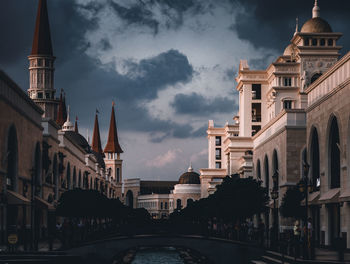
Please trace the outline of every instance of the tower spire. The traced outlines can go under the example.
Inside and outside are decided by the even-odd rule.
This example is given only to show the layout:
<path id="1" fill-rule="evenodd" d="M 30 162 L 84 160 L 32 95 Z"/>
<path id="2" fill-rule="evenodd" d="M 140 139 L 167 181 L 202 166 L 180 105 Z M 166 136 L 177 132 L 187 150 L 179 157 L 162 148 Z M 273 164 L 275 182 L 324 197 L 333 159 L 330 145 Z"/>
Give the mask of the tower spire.
<path id="1" fill-rule="evenodd" d="M 74 127 L 72 122 L 70 122 L 70 108 L 68 105 L 67 117 L 66 122 L 63 124 L 62 131 L 74 131 Z"/>
<path id="2" fill-rule="evenodd" d="M 36 20 L 31 53 L 28 57 L 29 61 L 29 67 L 30 85 L 28 92 L 30 98 L 44 110 L 43 116 L 51 118 L 52 120 L 56 120 L 57 116 L 57 106 L 59 102 L 55 97 L 54 80 L 54 62 L 55 58 L 53 54 L 49 21 L 47 6 L 47 0 L 39 0 Z M 64 118 L 64 122 L 66 118 Z"/>
<path id="3" fill-rule="evenodd" d="M 99 129 L 98 116 L 98 112 L 96 109 L 95 120 L 93 133 L 92 142 L 92 150 L 97 153 L 103 153 L 102 151 L 100 135 Z"/>
<path id="4" fill-rule="evenodd" d="M 52 47 L 50 30 L 48 14 L 47 7 L 47 1 L 45 0 L 39 0 L 39 3 L 37 13 L 35 31 L 34 35 L 32 48 L 31 55 L 48 55 L 52 56 L 53 54 Z"/>
<path id="5" fill-rule="evenodd" d="M 75 123 L 74 131 L 77 133 L 79 133 L 78 126 L 78 116 L 76 116 Z"/>
<path id="6" fill-rule="evenodd" d="M 315 0 L 315 2 L 312 12 L 312 18 L 315 18 L 320 17 L 320 7 L 318 5 L 318 0 Z"/>
<path id="7" fill-rule="evenodd" d="M 294 36 L 299 32 L 299 25 L 298 16 L 296 19 L 296 27 L 295 31 Z"/>
<path id="8" fill-rule="evenodd" d="M 118 139 L 117 128 L 115 118 L 114 106 L 115 104 L 113 101 L 112 106 L 112 110 L 111 114 L 109 131 L 107 143 L 104 150 L 105 153 L 117 153 L 119 154 L 124 152 L 120 146 Z"/>

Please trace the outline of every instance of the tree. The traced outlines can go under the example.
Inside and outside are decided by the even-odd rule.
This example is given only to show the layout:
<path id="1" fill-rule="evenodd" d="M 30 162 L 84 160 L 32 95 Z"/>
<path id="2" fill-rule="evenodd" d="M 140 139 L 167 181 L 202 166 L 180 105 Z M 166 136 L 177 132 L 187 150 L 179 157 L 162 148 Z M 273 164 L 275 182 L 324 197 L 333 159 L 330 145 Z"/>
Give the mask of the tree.
<path id="1" fill-rule="evenodd" d="M 284 217 L 288 217 L 301 218 L 304 216 L 304 212 L 305 213 L 301 204 L 302 200 L 305 198 L 303 193 L 300 192 L 297 186 L 293 186 L 293 187 L 288 188 L 283 198 L 282 197 L 282 201 L 280 209 L 281 215 Z"/>

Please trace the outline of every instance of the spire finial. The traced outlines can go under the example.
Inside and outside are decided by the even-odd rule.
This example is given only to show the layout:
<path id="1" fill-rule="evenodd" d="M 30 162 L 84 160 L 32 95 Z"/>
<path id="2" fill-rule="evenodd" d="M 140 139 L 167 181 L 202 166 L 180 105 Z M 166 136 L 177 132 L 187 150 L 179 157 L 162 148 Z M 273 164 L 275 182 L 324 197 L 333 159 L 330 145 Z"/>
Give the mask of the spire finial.
<path id="1" fill-rule="evenodd" d="M 296 27 L 295 31 L 294 36 L 299 32 L 299 25 L 298 16 L 296 19 Z"/>
<path id="2" fill-rule="evenodd" d="M 117 154 L 123 153 L 123 151 L 120 146 L 118 138 L 117 128 L 116 123 L 114 109 L 115 104 L 113 100 L 112 103 L 112 108 L 111 112 L 110 125 L 109 130 L 107 143 L 104 150 L 105 153 L 119 153 Z"/>
<path id="3" fill-rule="evenodd" d="M 67 111 L 67 117 L 66 121 L 69 122 L 70 120 L 70 107 L 68 104 Z"/>
<path id="4" fill-rule="evenodd" d="M 74 127 L 72 123 L 70 121 L 70 107 L 68 104 L 67 117 L 66 122 L 64 123 L 62 127 L 62 131 L 74 131 Z"/>
<path id="5" fill-rule="evenodd" d="M 188 172 L 193 172 L 192 163 L 192 161 L 190 161 L 190 165 L 188 169 Z"/>
<path id="6" fill-rule="evenodd" d="M 312 18 L 315 18 L 320 17 L 320 7 L 318 5 L 318 0 L 315 0 L 315 2 L 312 12 Z"/>

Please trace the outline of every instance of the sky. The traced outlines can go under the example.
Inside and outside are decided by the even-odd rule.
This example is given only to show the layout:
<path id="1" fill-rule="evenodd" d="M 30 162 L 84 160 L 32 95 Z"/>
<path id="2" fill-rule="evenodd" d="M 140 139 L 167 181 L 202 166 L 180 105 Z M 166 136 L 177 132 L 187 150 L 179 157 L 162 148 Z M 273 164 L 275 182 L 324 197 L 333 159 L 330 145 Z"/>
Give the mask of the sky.
<path id="1" fill-rule="evenodd" d="M 232 123 L 238 109 L 238 97 L 235 80 L 240 59 L 247 59 L 251 69 L 264 69 L 278 57 L 289 43 L 295 30 L 296 18 L 299 17 L 299 27 L 311 17 L 314 0 L 154 0 L 47 0 L 53 49 L 55 57 L 55 86 L 58 96 L 61 89 L 65 90 L 67 103 L 70 107 L 72 117 L 78 116 L 80 133 L 85 137 L 92 133 L 95 111 L 99 109 L 99 121 L 103 147 L 107 138 L 112 101 L 116 102 L 116 112 L 119 140 L 123 150 L 123 177 L 153 180 L 176 180 L 188 168 L 190 161 L 196 172 L 208 165 L 207 141 L 206 132 L 209 119 L 214 120 L 216 126 L 222 126 L 227 122 Z M 0 0 L 0 7 L 0 67 L 25 91 L 29 88 L 28 59 L 31 49 L 38 0 Z M 340 0 L 319 0 L 321 16 L 329 22 L 334 32 L 345 33 L 339 43 L 343 47 L 342 54 L 348 53 L 350 46 L 350 31 L 347 26 L 350 22 L 350 1 Z"/>

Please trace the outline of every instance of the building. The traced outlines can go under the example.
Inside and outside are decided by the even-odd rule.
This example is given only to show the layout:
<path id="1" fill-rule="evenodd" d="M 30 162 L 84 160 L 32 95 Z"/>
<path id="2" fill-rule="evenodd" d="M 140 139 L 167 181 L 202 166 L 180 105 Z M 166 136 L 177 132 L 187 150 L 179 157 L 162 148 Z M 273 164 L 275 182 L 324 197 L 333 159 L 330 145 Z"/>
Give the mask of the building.
<path id="1" fill-rule="evenodd" d="M 316 0 L 312 12 L 312 18 L 305 22 L 299 31 L 298 23 L 289 45 L 285 47 L 285 52 L 264 70 L 251 70 L 246 60 L 240 60 L 236 89 L 239 93 L 239 110 L 232 125 L 227 123 L 223 128 L 215 127 L 213 121 L 209 121 L 207 133 L 209 146 L 208 168 L 201 169 L 202 197 L 208 196 L 225 175 L 238 173 L 243 177 L 253 177 L 261 181 L 263 185 L 268 188 L 270 194 L 273 189 L 278 189 L 277 207 L 273 209 L 273 201 L 270 202 L 271 211 L 262 217 L 268 229 L 275 223 L 280 232 L 291 228 L 292 222 L 280 216 L 278 208 L 287 189 L 297 184 L 304 175 L 303 164 L 311 164 L 309 173 L 311 189 L 309 196 L 309 214 L 312 218 L 315 229 L 315 238 L 319 244 L 329 246 L 334 244 L 335 238 L 342 236 L 347 240 L 347 247 L 350 247 L 349 225 L 350 221 L 349 207 L 346 203 L 349 199 L 349 160 L 346 151 L 350 151 L 349 146 L 349 105 L 346 98 L 350 91 L 349 82 L 350 78 L 349 53 L 339 60 L 341 47 L 337 43 L 342 34 L 334 31 L 327 21 L 320 17 L 320 8 Z"/>
<path id="2" fill-rule="evenodd" d="M 175 210 L 179 210 L 186 207 L 192 202 L 201 198 L 201 187 L 199 174 L 195 172 L 191 165 L 187 171 L 180 176 L 179 181 L 142 181 L 139 179 L 124 179 L 125 205 L 135 208 L 145 208 L 154 219 L 161 219 L 168 218 L 171 213 Z"/>
<path id="3" fill-rule="evenodd" d="M 32 245 L 36 245 L 40 237 L 44 236 L 54 228 L 55 224 L 54 210 L 58 200 L 65 191 L 77 188 L 97 190 L 109 197 L 122 199 L 122 161 L 120 156 L 123 152 L 119 144 L 113 104 L 112 109 L 108 139 L 104 150 L 102 150 L 99 130 L 98 115 L 96 114 L 92 141 L 92 145 L 79 133 L 77 119 L 74 125 L 70 119 L 69 106 L 67 111 L 65 100 L 65 94 L 61 91 L 60 98 L 56 98 L 56 91 L 54 87 L 54 57 L 51 39 L 49 21 L 46 0 L 39 0 L 38 10 L 31 54 L 29 58 L 29 68 L 30 84 L 27 95 L 4 72 L 0 70 L 0 139 L 0 176 L 1 209 L 0 214 L 1 240 L 2 244 L 7 244 L 7 236 L 11 233 L 21 234 L 19 239 L 32 240 Z"/>

